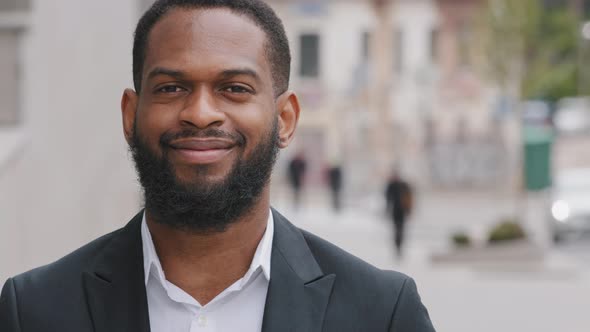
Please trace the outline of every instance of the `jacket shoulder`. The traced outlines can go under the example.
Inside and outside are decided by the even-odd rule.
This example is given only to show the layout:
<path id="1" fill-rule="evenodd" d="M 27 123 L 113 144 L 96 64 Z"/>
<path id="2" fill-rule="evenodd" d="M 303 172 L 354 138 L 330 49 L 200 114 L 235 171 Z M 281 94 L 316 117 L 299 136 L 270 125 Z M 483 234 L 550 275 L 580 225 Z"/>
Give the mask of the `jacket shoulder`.
<path id="1" fill-rule="evenodd" d="M 326 274 L 335 274 L 339 276 L 355 275 L 354 279 L 358 281 L 365 279 L 369 279 L 380 282 L 375 286 L 380 286 L 382 282 L 390 284 L 392 286 L 396 285 L 401 286 L 409 277 L 401 272 L 380 269 L 372 265 L 335 245 L 305 230 L 301 230 L 306 241 L 315 258 L 322 270 Z M 363 285 L 364 288 L 370 285 Z"/>
<path id="2" fill-rule="evenodd" d="M 79 279 L 82 272 L 92 265 L 96 256 L 122 229 L 118 230 L 102 236 L 90 242 L 52 263 L 42 266 L 36 268 L 18 275 L 12 278 L 17 288 L 17 289 L 28 290 L 28 289 L 46 286 L 54 286 L 57 284 L 64 284 L 75 279 Z"/>
<path id="3" fill-rule="evenodd" d="M 379 269 L 329 242 L 302 229 L 303 235 L 318 264 L 325 275 L 336 274 L 335 281 L 330 300 L 331 305 L 328 311 L 328 316 L 333 318 L 326 320 L 326 330 L 343 330 L 342 320 L 346 320 L 345 330 L 356 331 L 364 330 L 379 331 L 409 331 L 434 332 L 427 310 L 422 303 L 414 281 L 411 277 L 399 272 Z"/>
<path id="4" fill-rule="evenodd" d="M 12 313 L 11 317 L 0 317 L 0 331 L 7 324 L 20 324 L 23 331 L 72 331 L 72 327 L 76 327 L 75 330 L 87 330 L 91 328 L 89 314 L 84 304 L 86 303 L 82 274 L 90 268 L 103 248 L 118 234 L 119 230 L 103 236 L 83 246 L 53 263 L 39 267 L 11 278 L 5 284 L 0 301 L 0 306 L 5 308 Z"/>

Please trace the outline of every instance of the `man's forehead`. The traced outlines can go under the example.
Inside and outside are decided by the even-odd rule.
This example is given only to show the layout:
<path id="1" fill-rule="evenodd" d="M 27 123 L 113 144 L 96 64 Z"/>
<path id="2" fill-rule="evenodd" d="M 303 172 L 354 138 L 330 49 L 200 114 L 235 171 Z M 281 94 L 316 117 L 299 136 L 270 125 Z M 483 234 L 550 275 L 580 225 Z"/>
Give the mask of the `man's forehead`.
<path id="1" fill-rule="evenodd" d="M 249 17 L 234 12 L 226 8 L 175 8 L 166 13 L 152 29 L 148 37 L 148 46 L 159 48 L 163 42 L 178 40 L 188 46 L 205 46 L 209 47 L 217 45 L 230 46 L 237 48 L 246 48 L 259 47 L 262 51 L 266 38 L 265 33 Z"/>
<path id="2" fill-rule="evenodd" d="M 184 52 L 190 52 L 204 56 L 216 54 L 221 55 L 233 55 L 252 58 L 265 60 L 265 51 L 266 34 L 251 19 L 244 15 L 240 15 L 226 8 L 175 8 L 164 15 L 161 19 L 152 29 L 148 37 L 148 43 L 146 51 L 146 63 L 152 58 L 167 57 Z"/>

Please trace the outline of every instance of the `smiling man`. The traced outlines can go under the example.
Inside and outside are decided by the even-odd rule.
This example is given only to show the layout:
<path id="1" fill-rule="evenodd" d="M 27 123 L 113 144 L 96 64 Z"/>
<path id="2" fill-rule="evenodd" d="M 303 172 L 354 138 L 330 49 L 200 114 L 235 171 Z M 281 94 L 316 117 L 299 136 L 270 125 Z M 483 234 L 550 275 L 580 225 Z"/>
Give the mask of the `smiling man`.
<path id="1" fill-rule="evenodd" d="M 54 263 L 9 279 L 5 284 L 0 299 L 0 332 L 58 331 L 62 332 L 171 331 L 278 331 L 368 331 L 429 332 L 434 330 L 412 279 L 397 272 L 379 270 L 321 239 L 294 226 L 270 206 L 269 180 L 279 149 L 287 147 L 294 135 L 300 111 L 296 95 L 288 89 L 290 66 L 289 46 L 281 22 L 267 5 L 257 0 L 159 0 L 147 11 L 138 23 L 134 40 L 133 65 L 135 90 L 125 90 L 122 100 L 123 127 L 145 195 L 145 208 L 123 228 L 98 239 Z"/>

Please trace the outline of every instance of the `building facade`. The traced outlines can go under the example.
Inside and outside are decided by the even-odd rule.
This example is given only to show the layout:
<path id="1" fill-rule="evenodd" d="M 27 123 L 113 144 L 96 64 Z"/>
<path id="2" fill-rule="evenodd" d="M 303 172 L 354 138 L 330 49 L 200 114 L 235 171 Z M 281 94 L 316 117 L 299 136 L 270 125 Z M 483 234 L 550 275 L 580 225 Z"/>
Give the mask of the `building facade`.
<path id="1" fill-rule="evenodd" d="M 119 103 L 123 88 L 131 86 L 131 48 L 133 27 L 138 17 L 140 4 L 136 1 L 106 0 L 99 1 L 81 0 L 0 0 L 0 64 L 3 76 L 0 86 L 0 176 L 0 281 L 16 273 L 52 261 L 93 238 L 119 227 L 136 212 L 140 203 L 138 189 L 123 137 Z"/>
<path id="2" fill-rule="evenodd" d="M 124 88 L 132 86 L 131 63 L 133 25 L 152 0 L 0 0 L 0 67 L 3 77 L 0 89 L 0 279 L 53 260 L 101 234 L 120 226 L 133 215 L 141 204 L 139 190 L 122 133 L 119 101 Z M 293 53 L 292 88 L 300 93 L 303 109 L 300 128 L 293 146 L 284 151 L 278 163 L 273 186 L 284 186 L 286 164 L 293 153 L 303 150 L 309 160 L 309 183 L 318 186 L 324 183 L 324 171 L 328 165 L 340 164 L 344 171 L 345 191 L 359 194 L 381 194 L 381 182 L 395 164 L 419 184 L 430 185 L 438 178 L 443 185 L 460 185 L 466 176 L 446 173 L 456 168 L 457 160 L 446 160 L 444 156 L 458 154 L 453 139 L 465 131 L 470 139 L 487 128 L 486 90 L 474 74 L 465 69 L 460 45 L 468 44 L 468 27 L 452 18 L 470 3 L 478 1 L 436 0 L 362 1 L 350 0 L 316 1 L 272 0 L 271 4 L 284 20 Z M 487 165 L 485 157 L 475 158 L 474 164 Z M 463 147 L 478 152 L 479 145 Z"/>
<path id="3" fill-rule="evenodd" d="M 321 184 L 321 174 L 325 164 L 336 162 L 344 165 L 350 186 L 356 192 L 373 191 L 394 167 L 424 186 L 462 187 L 467 186 L 492 187 L 509 179 L 510 158 L 506 157 L 502 124 L 498 125 L 493 118 L 494 93 L 485 83 L 477 69 L 478 56 L 476 46 L 475 23 L 485 0 L 433 0 L 349 1 L 345 0 L 317 1 L 274 0 L 270 2 L 284 19 L 291 43 L 293 56 L 292 87 L 301 94 L 303 109 L 298 146 L 293 150 L 305 150 L 313 166 L 309 178 L 310 185 Z"/>

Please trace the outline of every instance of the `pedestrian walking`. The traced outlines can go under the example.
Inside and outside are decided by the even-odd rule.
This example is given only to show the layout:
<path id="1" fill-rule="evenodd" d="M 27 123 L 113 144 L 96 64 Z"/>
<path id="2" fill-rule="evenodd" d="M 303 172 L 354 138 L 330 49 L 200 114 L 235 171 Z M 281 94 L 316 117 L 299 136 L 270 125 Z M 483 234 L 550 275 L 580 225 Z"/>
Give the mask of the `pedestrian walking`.
<path id="1" fill-rule="evenodd" d="M 387 205 L 387 213 L 394 225 L 394 241 L 397 257 L 401 259 L 404 239 L 405 224 L 409 215 L 411 214 L 413 205 L 413 195 L 411 186 L 399 176 L 398 172 L 394 170 L 387 183 L 385 194 Z"/>
<path id="2" fill-rule="evenodd" d="M 292 160 L 290 161 L 288 170 L 289 182 L 292 190 L 293 196 L 294 207 L 297 208 L 300 206 L 301 196 L 301 191 L 303 184 L 306 168 L 306 160 L 303 152 L 298 152 Z"/>
<path id="3" fill-rule="evenodd" d="M 343 177 L 342 169 L 340 165 L 333 165 L 328 168 L 327 173 L 328 183 L 330 190 L 332 201 L 332 206 L 335 212 L 339 212 L 342 206 L 341 201 L 341 191 L 342 187 Z"/>

